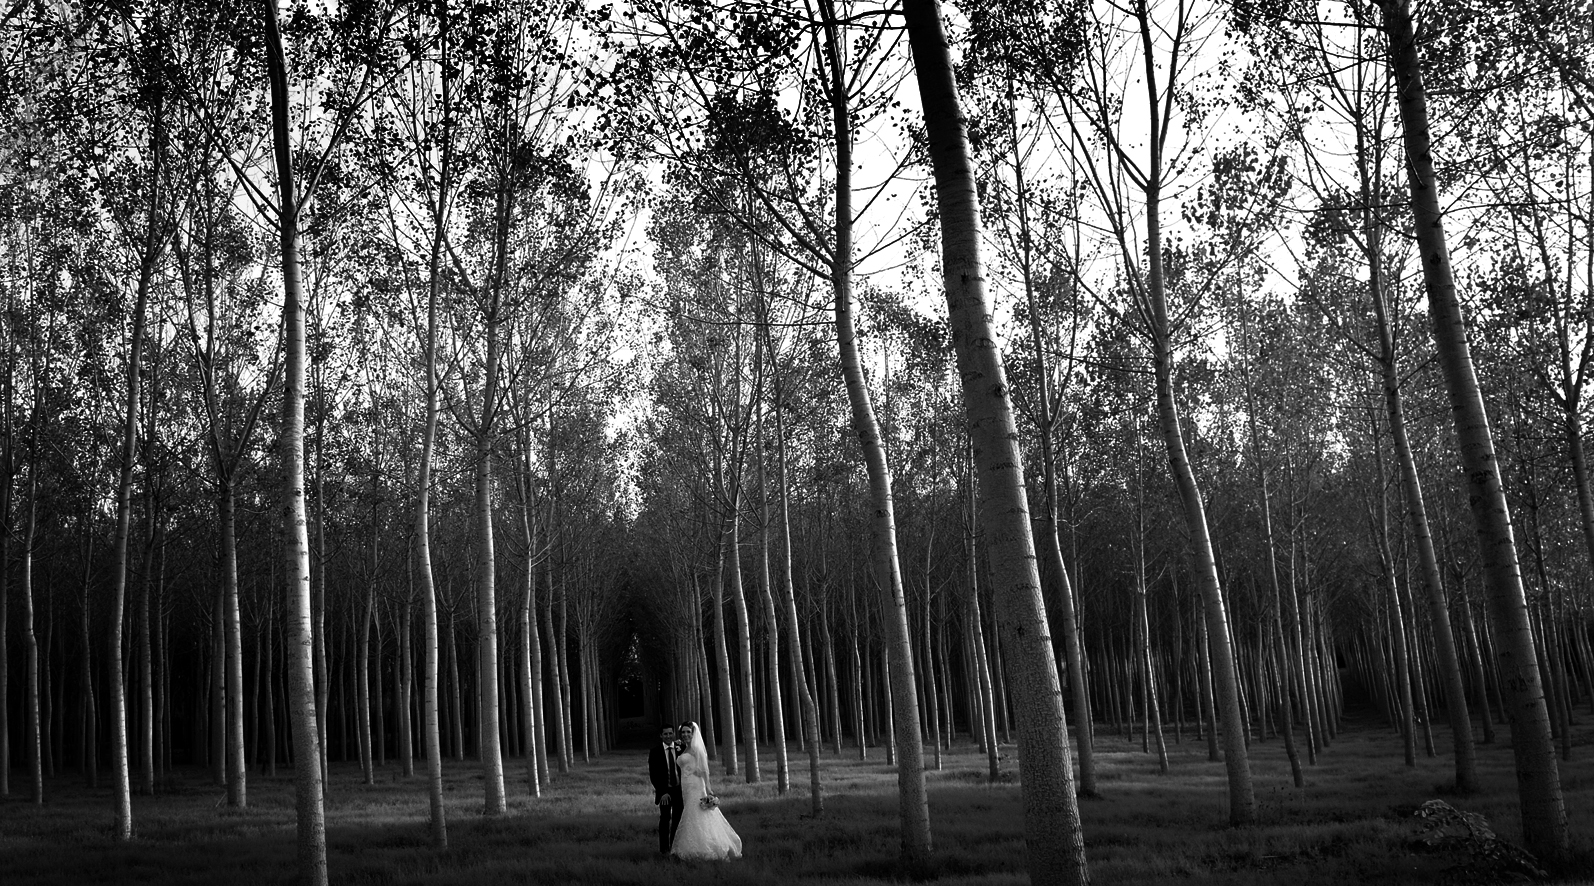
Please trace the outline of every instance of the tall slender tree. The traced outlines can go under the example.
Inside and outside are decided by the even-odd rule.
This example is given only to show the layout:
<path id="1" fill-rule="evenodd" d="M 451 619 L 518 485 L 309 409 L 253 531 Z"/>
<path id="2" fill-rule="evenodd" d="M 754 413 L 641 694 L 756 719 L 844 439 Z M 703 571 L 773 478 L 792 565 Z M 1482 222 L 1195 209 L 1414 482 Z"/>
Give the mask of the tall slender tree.
<path id="1" fill-rule="evenodd" d="M 1450 262 L 1432 148 L 1422 64 L 1409 0 L 1380 0 L 1381 26 L 1387 38 L 1406 155 L 1409 200 L 1415 226 L 1434 337 L 1450 403 L 1455 432 L 1479 544 L 1513 744 L 1525 842 L 1530 850 L 1547 859 L 1559 859 L 1569 851 L 1570 837 L 1545 696 L 1508 507 L 1489 423 L 1471 356 L 1467 327 Z"/>
<path id="2" fill-rule="evenodd" d="M 1188 311 L 1170 309 L 1163 198 L 1193 147 L 1179 118 L 1187 109 L 1189 70 L 1216 26 L 1214 12 L 1188 0 L 1135 0 L 1106 12 L 1118 20 L 1082 27 L 1088 36 L 1078 38 L 1084 55 L 1075 71 L 1051 73 L 1051 87 L 1067 109 L 1066 120 L 1079 157 L 1090 157 L 1097 142 L 1105 146 L 1102 161 L 1080 161 L 1084 181 L 1101 205 L 1118 252 L 1132 303 L 1131 316 L 1151 351 L 1157 418 L 1189 540 L 1194 576 L 1203 607 L 1220 738 L 1228 777 L 1231 824 L 1252 824 L 1257 813 L 1248 754 L 1242 692 L 1230 624 L 1230 611 L 1222 586 L 1204 500 L 1191 459 L 1176 389 L 1178 354 Z M 1128 193 L 1138 192 L 1139 220 L 1144 226 L 1144 246 L 1135 230 Z M 1145 131 L 1144 155 L 1139 157 L 1133 132 Z M 1130 104 L 1123 98 L 1136 86 L 1142 94 Z M 1131 109 L 1146 116 L 1130 122 Z M 1195 302 L 1201 293 L 1187 293 Z"/>
<path id="3" fill-rule="evenodd" d="M 1019 720 L 1019 750 L 1028 866 L 1032 881 L 1039 884 L 1083 884 L 1089 881 L 1060 681 L 1053 655 L 1032 536 L 1016 425 L 986 293 L 980 242 L 981 224 L 968 136 L 940 7 L 936 0 L 906 0 L 903 7 L 926 126 L 942 227 L 942 269 L 951 330 L 980 484 L 982 515 L 992 553 L 991 578 L 1007 630 Z"/>
<path id="4" fill-rule="evenodd" d="M 299 252 L 299 221 L 300 191 L 296 183 L 290 132 L 291 101 L 285 50 L 279 24 L 276 0 L 263 2 L 267 71 L 270 85 L 273 152 L 278 182 L 278 234 L 283 285 L 284 395 L 282 440 L 284 465 L 285 574 L 287 578 L 290 634 L 289 678 L 290 710 L 296 766 L 296 809 L 298 824 L 298 873 L 306 886 L 322 886 L 328 879 L 320 737 L 317 731 L 313 660 L 313 631 L 310 607 L 310 556 L 306 494 L 304 413 L 306 374 L 305 313 Z"/>

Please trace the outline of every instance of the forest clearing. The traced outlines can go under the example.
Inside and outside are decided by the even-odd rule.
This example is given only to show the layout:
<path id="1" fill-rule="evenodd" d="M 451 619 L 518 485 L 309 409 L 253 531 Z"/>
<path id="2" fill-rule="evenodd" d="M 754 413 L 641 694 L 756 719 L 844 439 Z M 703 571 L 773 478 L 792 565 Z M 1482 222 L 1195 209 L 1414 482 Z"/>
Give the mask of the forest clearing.
<path id="1" fill-rule="evenodd" d="M 977 745 L 960 738 L 928 778 L 937 842 L 933 857 L 919 869 L 902 869 L 896 854 L 895 777 L 881 759 L 858 761 L 855 749 L 825 761 L 829 794 L 825 814 L 813 819 L 802 796 L 781 796 L 770 783 L 724 787 L 720 795 L 750 846 L 745 858 L 723 866 L 659 859 L 651 846 L 652 811 L 639 744 L 617 748 L 536 799 L 514 790 L 504 817 L 483 817 L 474 765 L 449 766 L 446 792 L 454 828 L 450 849 L 436 852 L 425 845 L 427 801 L 418 779 L 403 779 L 392 762 L 367 786 L 352 764 L 333 764 L 328 797 L 328 851 L 336 882 L 366 886 L 530 884 L 831 884 L 853 886 L 905 881 L 970 886 L 1023 883 L 1021 820 L 1015 778 L 989 782 Z M 1356 715 L 1299 791 L 1292 787 L 1278 737 L 1254 747 L 1263 813 L 1259 825 L 1231 829 L 1217 790 L 1223 771 L 1192 734 L 1173 746 L 1172 771 L 1159 775 L 1154 756 L 1118 733 L 1099 738 L 1103 796 L 1081 808 L 1094 881 L 1105 886 L 1152 884 L 1415 884 L 1524 882 L 1511 866 L 1481 863 L 1464 846 L 1427 847 L 1415 809 L 1437 798 L 1481 815 L 1502 835 L 1516 830 L 1509 752 L 1499 745 L 1480 748 L 1483 790 L 1464 799 L 1443 791 L 1445 761 L 1425 756 L 1415 769 L 1399 762 L 1399 734 L 1365 709 Z M 249 810 L 225 810 L 224 793 L 197 770 L 177 771 L 159 796 L 140 803 L 141 837 L 130 845 L 110 840 L 104 792 L 63 784 L 49 805 L 36 810 L 14 801 L 0 806 L 0 858 L 8 886 L 149 884 L 256 886 L 293 882 L 294 821 L 291 778 L 257 779 Z M 1562 773 L 1575 829 L 1586 834 L 1594 823 L 1594 728 L 1578 726 L 1577 761 Z M 1565 884 L 1594 882 L 1594 873 L 1554 879 Z"/>
<path id="2" fill-rule="evenodd" d="M 84 882 L 192 863 L 192 881 L 414 882 L 860 879 L 1009 880 L 1047 886 L 1182 878 L 1396 882 L 1402 877 L 1584 876 L 1591 862 L 1586 717 L 1594 698 L 1594 495 L 1586 449 L 1594 355 L 1594 6 L 1582 1 L 1364 0 L 0 0 L 0 837 L 19 866 Z M 1433 841 L 1494 854 L 1468 872 L 1411 851 L 1409 807 Z"/>

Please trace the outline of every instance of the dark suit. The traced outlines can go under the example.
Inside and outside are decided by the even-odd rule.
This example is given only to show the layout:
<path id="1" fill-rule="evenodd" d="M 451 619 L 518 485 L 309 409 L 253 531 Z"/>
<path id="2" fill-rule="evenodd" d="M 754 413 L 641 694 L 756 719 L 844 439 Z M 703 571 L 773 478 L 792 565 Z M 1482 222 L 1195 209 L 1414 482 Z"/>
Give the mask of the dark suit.
<path id="1" fill-rule="evenodd" d="M 655 801 L 659 808 L 659 852 L 666 855 L 670 850 L 675 832 L 678 827 L 684 803 L 681 789 L 678 769 L 675 762 L 673 744 L 667 754 L 665 744 L 657 743 L 651 748 L 649 760 L 650 778 L 656 794 Z"/>

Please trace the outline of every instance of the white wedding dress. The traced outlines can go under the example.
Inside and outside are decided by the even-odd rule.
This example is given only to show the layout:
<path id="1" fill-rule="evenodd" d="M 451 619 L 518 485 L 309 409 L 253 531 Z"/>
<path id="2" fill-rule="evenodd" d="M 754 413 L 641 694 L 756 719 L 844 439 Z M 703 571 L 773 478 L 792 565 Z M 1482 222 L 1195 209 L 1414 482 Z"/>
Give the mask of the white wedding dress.
<path id="1" fill-rule="evenodd" d="M 678 756 L 683 806 L 678 828 L 674 837 L 671 853 L 674 857 L 691 860 L 720 860 L 742 857 L 742 840 L 718 808 L 703 809 L 700 801 L 707 793 L 707 754 L 700 733 L 694 728 L 691 751 Z"/>

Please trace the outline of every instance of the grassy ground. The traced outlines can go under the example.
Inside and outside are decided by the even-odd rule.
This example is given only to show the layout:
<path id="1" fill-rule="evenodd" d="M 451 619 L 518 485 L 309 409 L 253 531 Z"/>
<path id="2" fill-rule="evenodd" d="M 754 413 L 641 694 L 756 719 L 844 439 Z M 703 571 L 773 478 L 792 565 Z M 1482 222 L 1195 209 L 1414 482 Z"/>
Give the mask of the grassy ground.
<path id="1" fill-rule="evenodd" d="M 796 883 L 863 884 L 915 878 L 949 885 L 1026 883 L 1014 749 L 1005 747 L 1007 776 L 995 785 L 984 781 L 984 758 L 961 743 L 929 779 L 936 857 L 912 875 L 897 868 L 895 777 L 877 751 L 869 762 L 825 757 L 826 811 L 818 820 L 807 816 L 806 758 L 793 758 L 799 790 L 777 796 L 771 759 L 764 759 L 766 783 L 750 786 L 721 776 L 715 784 L 727 816 L 743 837 L 747 858 L 717 865 L 661 861 L 655 856 L 653 812 L 643 749 L 621 749 L 560 777 L 535 800 L 518 784 L 509 815 L 487 820 L 480 814 L 480 780 L 468 763 L 447 767 L 451 847 L 440 853 L 427 848 L 426 799 L 422 780 L 401 781 L 394 766 L 381 773 L 375 786 L 361 785 L 357 767 L 335 763 L 328 799 L 329 849 L 334 884 L 611 884 Z M 1115 735 L 1097 735 L 1103 798 L 1081 804 L 1094 883 L 1289 884 L 1516 882 L 1494 874 L 1462 875 L 1463 854 L 1414 849 L 1415 806 L 1435 797 L 1486 816 L 1501 837 L 1520 838 L 1509 748 L 1503 743 L 1481 748 L 1484 790 L 1471 798 L 1445 795 L 1451 764 L 1445 754 L 1404 767 L 1397 736 L 1372 721 L 1352 722 L 1308 773 L 1306 789 L 1294 790 L 1279 742 L 1252 745 L 1262 825 L 1241 829 L 1228 828 L 1223 765 L 1206 761 L 1205 743 L 1173 744 L 1171 775 L 1158 775 L 1154 759 Z M 158 797 L 135 797 L 136 842 L 117 846 L 109 838 L 112 810 L 108 792 L 86 790 L 74 775 L 49 784 L 50 802 L 40 809 L 15 796 L 0 802 L 0 883 L 7 885 L 160 883 L 241 885 L 290 883 L 295 859 L 292 777 L 251 777 L 249 810 L 227 810 L 223 793 L 196 770 L 184 772 Z M 1594 727 L 1585 722 L 1562 776 L 1579 858 L 1559 882 L 1594 882 Z"/>

